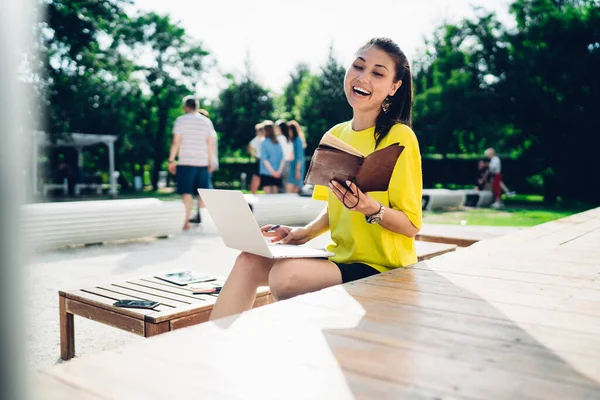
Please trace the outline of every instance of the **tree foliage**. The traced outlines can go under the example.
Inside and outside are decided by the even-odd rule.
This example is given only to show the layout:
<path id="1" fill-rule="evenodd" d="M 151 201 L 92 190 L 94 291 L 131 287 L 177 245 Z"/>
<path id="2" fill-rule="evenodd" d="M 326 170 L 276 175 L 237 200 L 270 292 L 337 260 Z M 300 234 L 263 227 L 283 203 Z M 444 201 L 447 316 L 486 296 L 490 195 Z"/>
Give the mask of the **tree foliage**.
<path id="1" fill-rule="evenodd" d="M 345 69 L 335 58 L 331 49 L 327 61 L 318 75 L 308 76 L 303 80 L 299 94 L 296 98 L 296 105 L 299 121 L 306 129 L 308 148 L 309 152 L 315 149 L 323 134 L 336 124 L 352 119 L 352 112 L 344 93 L 343 85 L 345 73 Z"/>
<path id="2" fill-rule="evenodd" d="M 272 118 L 274 107 L 273 99 L 269 91 L 256 82 L 249 72 L 238 82 L 234 77 L 230 76 L 230 85 L 220 93 L 219 99 L 214 109 L 215 113 L 215 129 L 221 133 L 219 142 L 220 154 L 240 152 L 245 152 L 246 146 L 255 134 L 254 126 L 261 121 Z"/>

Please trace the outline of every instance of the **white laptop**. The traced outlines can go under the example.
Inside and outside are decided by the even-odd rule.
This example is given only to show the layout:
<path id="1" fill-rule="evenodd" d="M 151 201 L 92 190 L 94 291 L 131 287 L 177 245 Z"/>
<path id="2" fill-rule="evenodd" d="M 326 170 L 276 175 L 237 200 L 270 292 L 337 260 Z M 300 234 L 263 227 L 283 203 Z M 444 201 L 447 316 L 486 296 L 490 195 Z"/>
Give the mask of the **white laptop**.
<path id="1" fill-rule="evenodd" d="M 197 189 L 207 208 L 226 246 L 239 250 L 273 259 L 290 258 L 324 258 L 335 255 L 323 249 L 318 249 L 301 245 L 277 244 L 268 242 L 263 235 L 257 222 L 242 192 L 233 190 Z"/>

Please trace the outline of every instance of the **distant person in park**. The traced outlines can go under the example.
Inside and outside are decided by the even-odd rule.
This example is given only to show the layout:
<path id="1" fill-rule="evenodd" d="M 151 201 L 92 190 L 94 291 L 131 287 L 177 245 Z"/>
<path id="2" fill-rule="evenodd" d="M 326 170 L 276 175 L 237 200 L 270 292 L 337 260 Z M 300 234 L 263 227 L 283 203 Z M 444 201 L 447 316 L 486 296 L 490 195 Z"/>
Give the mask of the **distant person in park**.
<path id="1" fill-rule="evenodd" d="M 505 205 L 502 203 L 501 196 L 503 190 L 507 196 L 512 196 L 516 193 L 509 190 L 507 186 L 503 182 L 503 177 L 501 171 L 501 161 L 493 148 L 489 148 L 485 150 L 485 156 L 490 160 L 489 167 L 489 172 L 492 177 L 492 190 L 495 200 L 490 207 L 495 208 L 500 208 Z"/>
<path id="2" fill-rule="evenodd" d="M 194 194 L 197 194 L 197 188 L 209 188 L 209 175 L 215 168 L 214 162 L 215 146 L 214 139 L 216 135 L 212 122 L 205 116 L 198 112 L 198 102 L 193 96 L 186 96 L 183 100 L 185 114 L 176 119 L 173 130 L 173 138 L 169 155 L 168 168 L 169 172 L 176 175 L 177 193 L 182 195 L 183 202 L 185 206 L 185 217 L 183 230 L 188 230 L 190 226 L 190 217 Z M 198 212 L 193 222 L 201 223 L 200 208 L 205 208 L 202 198 L 198 197 Z M 175 160 L 178 155 L 177 165 Z"/>
<path id="3" fill-rule="evenodd" d="M 282 174 L 282 183 L 279 192 L 285 192 L 288 185 L 289 179 L 290 169 L 290 165 L 294 158 L 294 152 L 293 145 L 290 138 L 289 130 L 287 122 L 281 119 L 275 122 L 277 138 L 281 145 L 284 153 L 285 162 L 284 167 Z"/>
<path id="4" fill-rule="evenodd" d="M 283 148 L 278 139 L 275 130 L 275 124 L 271 121 L 263 121 L 263 128 L 265 133 L 265 137 L 261 144 L 260 157 L 260 178 L 263 189 L 266 194 L 271 194 L 278 193 L 282 182 L 282 176 L 285 164 Z"/>
<path id="5" fill-rule="evenodd" d="M 214 188 L 213 179 L 213 175 L 215 170 L 216 172 L 219 168 L 218 144 L 218 136 L 215 130 L 213 128 L 212 133 L 214 144 L 214 150 L 212 159 L 213 163 L 213 171 L 209 172 L 209 188 Z M 208 111 L 204 109 L 199 109 L 199 113 L 210 119 L 210 115 Z M 200 217 L 197 217 L 198 223 Z"/>
<path id="6" fill-rule="evenodd" d="M 330 128 L 329 133 L 357 149 L 366 155 L 395 143 L 400 143 L 405 147 L 396 164 L 387 191 L 364 193 L 352 182 L 347 182 L 348 188 L 332 181 L 328 187 L 316 186 L 313 197 L 327 201 L 327 207 L 315 220 L 303 227 L 265 225 L 261 229 L 264 235 L 276 242 L 300 245 L 330 230 L 332 242 L 327 249 L 336 255 L 327 259 L 295 259 L 275 260 L 244 252 L 239 255 L 212 311 L 211 319 L 221 318 L 250 309 L 254 303 L 258 286 L 268 285 L 274 297 L 280 300 L 366 277 L 417 262 L 414 236 L 419 232 L 422 222 L 422 177 L 419 144 L 411 126 L 413 98 L 411 70 L 406 56 L 394 41 L 386 38 L 374 38 L 358 49 L 346 72 L 343 89 L 353 112 L 353 119 Z"/>
<path id="7" fill-rule="evenodd" d="M 478 161 L 478 173 L 476 181 L 476 190 L 482 191 L 489 190 L 490 177 L 489 166 L 489 159 L 483 159 Z"/>
<path id="8" fill-rule="evenodd" d="M 255 136 L 249 143 L 247 147 L 247 151 L 256 162 L 255 170 L 251 177 L 250 185 L 250 189 L 251 193 L 256 194 L 261 185 L 260 172 L 260 153 L 262 141 L 264 140 L 264 129 L 262 123 L 255 124 Z"/>
<path id="9" fill-rule="evenodd" d="M 287 187 L 287 193 L 299 193 L 304 184 L 305 170 L 305 157 L 306 139 L 301 127 L 295 120 L 293 120 L 288 122 L 289 141 L 291 142 L 293 151 L 293 158 L 290 164 L 289 175 Z"/>

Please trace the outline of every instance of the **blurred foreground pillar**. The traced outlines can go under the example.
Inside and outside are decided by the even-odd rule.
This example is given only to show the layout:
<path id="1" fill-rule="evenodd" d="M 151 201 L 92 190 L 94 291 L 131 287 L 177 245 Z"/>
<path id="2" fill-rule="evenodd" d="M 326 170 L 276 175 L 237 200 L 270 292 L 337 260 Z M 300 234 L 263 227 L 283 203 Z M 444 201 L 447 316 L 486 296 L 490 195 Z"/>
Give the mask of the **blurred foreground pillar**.
<path id="1" fill-rule="evenodd" d="M 27 111 L 33 109 L 28 103 L 34 99 L 26 99 L 24 93 L 25 81 L 33 81 L 32 77 L 23 64 L 28 48 L 33 41 L 32 34 L 34 19 L 33 13 L 39 6 L 39 2 L 32 0 L 0 0 L 0 70 L 0 261 L 0 315 L 4 316 L 0 328 L 0 399 L 21 399 L 28 398 L 24 383 L 26 378 L 25 321 L 23 310 L 26 297 L 22 278 L 24 265 L 21 250 L 21 235 L 19 220 L 20 206 L 24 201 L 25 186 L 27 182 L 23 179 L 28 152 L 22 147 L 25 142 L 21 139 L 26 135 L 31 136 L 31 117 L 27 117 Z"/>

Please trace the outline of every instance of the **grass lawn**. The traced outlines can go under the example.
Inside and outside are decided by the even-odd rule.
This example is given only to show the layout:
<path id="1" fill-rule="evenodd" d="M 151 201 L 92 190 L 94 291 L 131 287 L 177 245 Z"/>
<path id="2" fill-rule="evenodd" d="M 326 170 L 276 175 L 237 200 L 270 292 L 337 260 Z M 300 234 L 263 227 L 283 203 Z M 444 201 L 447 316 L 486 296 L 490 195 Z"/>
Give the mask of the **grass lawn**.
<path id="1" fill-rule="evenodd" d="M 461 210 L 435 211 L 426 211 L 422 214 L 424 223 L 439 224 L 464 225 L 509 226 L 527 227 L 536 225 L 568 216 L 582 210 L 551 210 L 537 209 L 511 208 L 507 208 L 500 210 L 485 208 L 469 208 Z"/>

